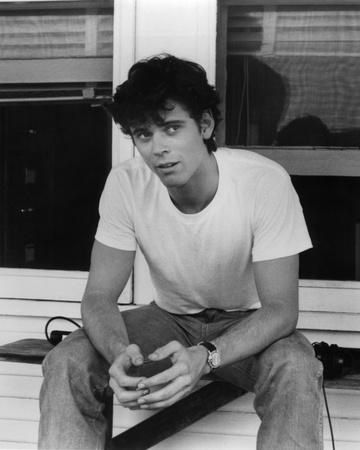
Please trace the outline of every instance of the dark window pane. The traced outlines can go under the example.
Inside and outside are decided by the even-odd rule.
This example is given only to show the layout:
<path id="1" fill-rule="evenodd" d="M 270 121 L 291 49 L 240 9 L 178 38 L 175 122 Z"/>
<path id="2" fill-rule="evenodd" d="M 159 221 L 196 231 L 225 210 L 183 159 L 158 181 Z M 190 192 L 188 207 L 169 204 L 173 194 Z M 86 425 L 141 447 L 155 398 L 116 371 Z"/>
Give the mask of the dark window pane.
<path id="1" fill-rule="evenodd" d="M 5 213 L 1 215 L 1 265 L 8 267 L 23 267 L 47 269 L 88 270 L 93 238 L 98 219 L 98 203 L 105 179 L 111 165 L 111 121 L 102 108 L 79 101 L 74 103 L 14 104 L 0 107 L 0 129 L 1 183 L 2 187 L 1 208 Z"/>
<path id="2" fill-rule="evenodd" d="M 300 257 L 300 277 L 311 279 L 360 280 L 360 178 L 354 177 L 348 177 L 292 176 L 292 180 L 300 198 L 313 243 L 314 248 L 303 253 Z"/>

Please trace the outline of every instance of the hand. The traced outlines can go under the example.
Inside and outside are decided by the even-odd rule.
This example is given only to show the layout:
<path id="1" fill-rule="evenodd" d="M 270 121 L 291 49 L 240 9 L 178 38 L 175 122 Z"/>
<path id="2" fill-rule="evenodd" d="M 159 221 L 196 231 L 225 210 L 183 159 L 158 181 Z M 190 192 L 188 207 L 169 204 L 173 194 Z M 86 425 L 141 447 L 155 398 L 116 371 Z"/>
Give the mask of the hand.
<path id="1" fill-rule="evenodd" d="M 201 377 L 210 371 L 210 369 L 207 364 L 207 351 L 203 346 L 185 347 L 177 341 L 172 341 L 149 355 L 148 358 L 154 361 L 169 357 L 174 365 L 170 368 L 149 378 L 144 379 L 138 384 L 138 388 L 143 391 L 149 389 L 150 393 L 139 397 L 137 401 L 142 409 L 156 409 L 166 407 L 171 405 L 188 394 L 196 385 Z M 161 386 L 158 390 L 151 392 L 152 388 L 157 388 Z"/>
<path id="2" fill-rule="evenodd" d="M 131 366 L 138 366 L 142 364 L 144 360 L 144 358 L 139 348 L 136 344 L 130 344 L 115 360 L 109 369 L 110 379 L 109 384 L 121 405 L 130 409 L 139 409 L 138 399 L 149 392 L 148 389 L 138 389 L 138 385 L 145 377 L 135 377 L 127 375 L 127 372 Z"/>

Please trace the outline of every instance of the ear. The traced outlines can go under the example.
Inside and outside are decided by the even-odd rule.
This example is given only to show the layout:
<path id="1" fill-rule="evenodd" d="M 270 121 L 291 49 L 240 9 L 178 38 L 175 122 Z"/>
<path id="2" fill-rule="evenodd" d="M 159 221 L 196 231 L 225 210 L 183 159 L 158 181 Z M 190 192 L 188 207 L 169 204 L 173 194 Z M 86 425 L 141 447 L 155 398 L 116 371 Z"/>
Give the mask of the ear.
<path id="1" fill-rule="evenodd" d="M 200 126 L 201 134 L 202 138 L 206 140 L 211 138 L 212 135 L 214 130 L 215 123 L 213 117 L 213 116 L 210 110 L 207 110 L 203 112 L 200 122 Z"/>

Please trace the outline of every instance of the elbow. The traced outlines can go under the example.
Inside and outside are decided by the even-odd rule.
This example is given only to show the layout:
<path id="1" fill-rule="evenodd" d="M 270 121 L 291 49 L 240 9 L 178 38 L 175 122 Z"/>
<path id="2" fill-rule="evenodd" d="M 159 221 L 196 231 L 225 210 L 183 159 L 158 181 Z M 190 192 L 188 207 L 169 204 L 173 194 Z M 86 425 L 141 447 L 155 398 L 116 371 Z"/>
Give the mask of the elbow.
<path id="1" fill-rule="evenodd" d="M 296 311 L 289 311 L 288 314 L 284 315 L 283 314 L 283 318 L 281 326 L 283 330 L 284 336 L 284 337 L 289 335 L 295 332 L 297 326 L 299 314 L 298 310 L 294 310 Z"/>
<path id="2" fill-rule="evenodd" d="M 91 326 L 91 305 L 89 305 L 89 302 L 85 297 L 82 299 L 80 311 L 84 330 L 87 332 Z"/>

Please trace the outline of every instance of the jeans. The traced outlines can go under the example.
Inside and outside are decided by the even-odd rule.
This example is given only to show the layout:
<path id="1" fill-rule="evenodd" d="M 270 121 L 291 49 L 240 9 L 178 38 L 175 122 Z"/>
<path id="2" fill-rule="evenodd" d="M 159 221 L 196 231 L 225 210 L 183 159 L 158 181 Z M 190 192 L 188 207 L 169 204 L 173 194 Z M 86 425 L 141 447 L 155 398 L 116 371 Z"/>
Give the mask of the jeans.
<path id="1" fill-rule="evenodd" d="M 259 354 L 218 369 L 212 373 L 214 378 L 225 380 L 255 393 L 254 407 L 261 421 L 257 439 L 257 450 L 319 450 L 323 449 L 322 426 L 322 364 L 316 359 L 311 345 L 301 333 L 296 332 L 272 344 Z M 103 414 L 105 392 L 108 386 L 108 364 L 94 348 L 83 329 L 74 332 L 48 354 L 43 363 L 44 380 L 40 395 L 40 405 L 39 450 L 69 449 L 87 450 L 104 448 L 107 422 Z M 244 320 L 251 312 L 227 312 L 216 309 L 208 309 L 198 314 L 186 315 L 176 315 L 168 313 L 153 304 L 122 312 L 126 324 L 130 342 L 138 344 L 145 355 L 172 340 L 177 340 L 185 346 L 195 345 L 200 341 L 213 339 L 231 326 Z"/>

